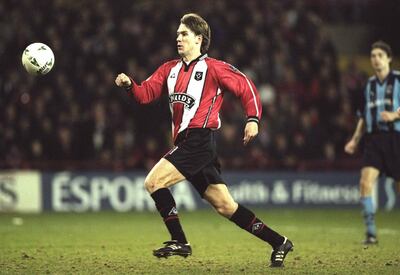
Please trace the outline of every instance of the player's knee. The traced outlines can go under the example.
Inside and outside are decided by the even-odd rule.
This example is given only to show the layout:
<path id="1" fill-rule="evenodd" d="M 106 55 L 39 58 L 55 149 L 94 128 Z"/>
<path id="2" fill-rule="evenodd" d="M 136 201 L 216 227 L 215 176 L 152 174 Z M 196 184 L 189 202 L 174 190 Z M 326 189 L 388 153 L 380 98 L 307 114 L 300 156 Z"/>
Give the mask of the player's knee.
<path id="1" fill-rule="evenodd" d="M 360 182 L 360 191 L 362 196 L 368 195 L 371 194 L 372 190 L 372 187 L 373 183 L 367 180 L 363 179 L 361 179 Z"/>
<path id="2" fill-rule="evenodd" d="M 151 181 L 146 178 L 144 182 L 144 186 L 147 191 L 151 194 L 153 192 L 151 192 L 153 188 L 153 185 Z"/>
<path id="3" fill-rule="evenodd" d="M 363 188 L 367 187 L 372 186 L 372 184 L 369 180 L 361 179 L 360 180 L 360 186 L 365 187 Z"/>
<path id="4" fill-rule="evenodd" d="M 229 218 L 232 216 L 236 209 L 235 204 L 222 201 L 224 202 L 219 203 L 216 205 L 214 205 L 214 207 L 219 214 L 225 217 Z"/>
<path id="5" fill-rule="evenodd" d="M 215 208 L 218 213 L 223 216 L 226 217 L 230 216 L 229 213 L 229 209 L 222 205 L 218 206 L 215 207 Z"/>
<path id="6" fill-rule="evenodd" d="M 144 182 L 144 185 L 147 191 L 151 194 L 160 188 L 157 183 L 158 181 L 153 177 L 147 176 Z"/>

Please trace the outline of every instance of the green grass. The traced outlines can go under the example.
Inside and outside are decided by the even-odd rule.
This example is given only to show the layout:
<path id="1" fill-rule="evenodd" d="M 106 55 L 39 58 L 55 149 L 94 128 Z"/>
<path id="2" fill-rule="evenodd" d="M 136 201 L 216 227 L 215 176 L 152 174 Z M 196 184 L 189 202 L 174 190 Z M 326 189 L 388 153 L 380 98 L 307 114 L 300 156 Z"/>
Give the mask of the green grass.
<path id="1" fill-rule="evenodd" d="M 295 246 L 294 252 L 289 254 L 285 262 L 286 267 L 282 269 L 269 269 L 268 264 L 271 249 L 262 242 L 210 210 L 180 213 L 181 220 L 193 249 L 193 256 L 187 258 L 173 257 L 166 259 L 157 259 L 152 256 L 152 249 L 159 247 L 169 237 L 158 213 L 116 213 L 110 212 L 75 214 L 48 213 L 37 215 L 0 214 L 0 274 L 177 274 L 284 274 L 400 274 L 400 211 L 378 213 L 377 218 L 380 242 L 378 246 L 368 247 L 361 245 L 364 230 L 359 210 L 268 210 L 255 209 L 256 214 L 273 228 L 290 237 Z M 16 225 L 12 222 L 17 216 L 23 219 L 23 225 Z"/>

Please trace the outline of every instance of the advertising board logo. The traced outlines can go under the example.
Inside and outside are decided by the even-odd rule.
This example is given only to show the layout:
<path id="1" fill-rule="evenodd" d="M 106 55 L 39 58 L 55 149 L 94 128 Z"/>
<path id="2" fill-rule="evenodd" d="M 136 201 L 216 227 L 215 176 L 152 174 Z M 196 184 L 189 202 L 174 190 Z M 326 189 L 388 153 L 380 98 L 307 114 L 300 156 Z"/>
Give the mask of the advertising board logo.
<path id="1" fill-rule="evenodd" d="M 145 189 L 143 183 L 145 178 L 141 176 L 137 176 L 133 177 L 127 174 L 116 176 L 112 174 L 102 175 L 62 173 L 58 173 L 50 177 L 49 202 L 46 206 L 51 210 L 62 212 L 75 211 L 73 212 L 98 211 L 111 209 L 120 212 L 124 212 L 134 210 L 140 211 L 147 210 L 156 210 L 153 199 Z M 177 207 L 192 210 L 196 208 L 196 203 L 188 184 L 181 183 L 173 188 L 173 194 Z"/>
<path id="2" fill-rule="evenodd" d="M 15 185 L 14 178 L 7 176 L 4 176 L 0 177 L 0 210 L 11 210 L 15 208 L 17 204 L 18 200 L 17 195 L 15 188 Z"/>

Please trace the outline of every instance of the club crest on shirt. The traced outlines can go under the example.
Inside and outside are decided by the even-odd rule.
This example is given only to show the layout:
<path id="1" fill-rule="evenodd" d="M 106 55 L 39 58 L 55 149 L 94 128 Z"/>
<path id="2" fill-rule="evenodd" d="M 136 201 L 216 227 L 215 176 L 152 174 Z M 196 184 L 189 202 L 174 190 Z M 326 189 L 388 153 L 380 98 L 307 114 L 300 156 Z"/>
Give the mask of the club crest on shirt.
<path id="1" fill-rule="evenodd" d="M 196 71 L 195 74 L 194 79 L 198 81 L 200 81 L 201 80 L 203 76 L 203 72 L 199 71 Z"/>
<path id="2" fill-rule="evenodd" d="M 174 93 L 169 95 L 169 100 L 170 104 L 180 103 L 184 104 L 184 107 L 188 109 L 190 109 L 194 106 L 195 102 L 195 100 L 191 95 L 183 93 Z"/>

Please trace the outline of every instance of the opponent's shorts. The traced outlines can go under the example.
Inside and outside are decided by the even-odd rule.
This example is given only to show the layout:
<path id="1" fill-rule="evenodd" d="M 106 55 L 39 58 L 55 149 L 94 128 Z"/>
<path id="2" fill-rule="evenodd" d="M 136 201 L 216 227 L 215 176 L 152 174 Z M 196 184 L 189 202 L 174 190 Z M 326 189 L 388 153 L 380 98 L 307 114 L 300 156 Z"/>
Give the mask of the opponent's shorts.
<path id="1" fill-rule="evenodd" d="M 363 161 L 363 167 L 370 166 L 377 168 L 381 173 L 383 173 L 387 176 L 394 178 L 396 181 L 400 181 L 400 133 L 396 132 L 378 132 L 374 133 L 366 134 L 365 139 Z"/>
<path id="2" fill-rule="evenodd" d="M 203 128 L 190 128 L 179 133 L 174 147 L 163 157 L 173 164 L 176 168 L 194 187 L 202 198 L 209 184 L 217 184 L 221 183 L 225 184 L 221 177 L 221 173 L 220 166 L 216 152 L 216 143 L 214 133 L 211 129 Z"/>

